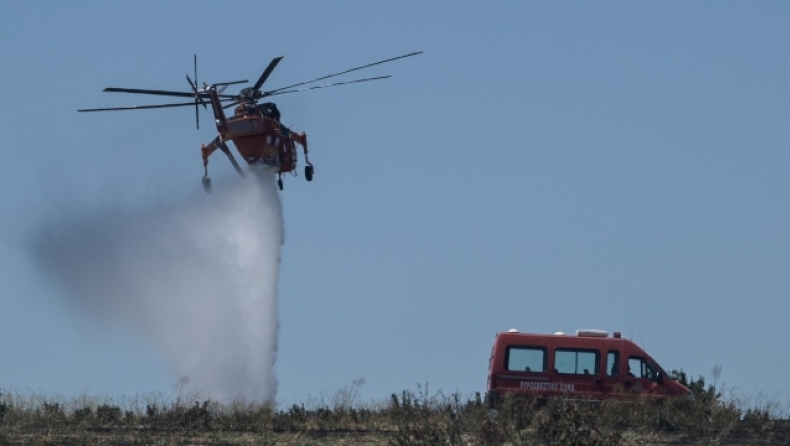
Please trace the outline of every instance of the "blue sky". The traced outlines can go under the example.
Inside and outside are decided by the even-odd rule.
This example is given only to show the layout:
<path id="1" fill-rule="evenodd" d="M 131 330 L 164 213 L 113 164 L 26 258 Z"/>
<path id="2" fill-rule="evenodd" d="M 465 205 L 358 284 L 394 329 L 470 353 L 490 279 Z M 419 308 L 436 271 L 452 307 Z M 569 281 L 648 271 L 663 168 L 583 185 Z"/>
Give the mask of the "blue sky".
<path id="1" fill-rule="evenodd" d="M 316 181 L 288 178 L 282 195 L 286 233 L 280 274 L 279 398 L 289 403 L 332 392 L 363 376 L 362 396 L 377 398 L 427 382 L 433 390 L 484 391 L 489 350 L 495 333 L 513 327 L 532 332 L 572 331 L 580 327 L 618 330 L 637 341 L 665 367 L 708 376 L 714 364 L 723 367 L 720 380 L 747 393 L 784 392 L 790 288 L 789 131 L 790 61 L 786 56 L 790 7 L 784 2 L 494 2 L 233 2 L 182 2 L 12 2 L 0 17 L 0 80 L 5 88 L 0 123 L 5 158 L 0 167 L 0 230 L 0 387 L 51 393 L 131 394 L 168 389 L 177 381 L 161 352 L 130 333 L 94 324 L 35 269 L 24 245 L 34 228 L 54 218 L 113 208 L 140 210 L 184 199 L 200 187 L 200 145 L 216 136 L 207 112 L 197 132 L 191 108 L 79 115 L 78 108 L 154 103 L 158 99 L 101 93 L 104 86 L 186 90 L 194 53 L 198 53 L 200 81 L 254 80 L 273 56 L 286 56 L 266 83 L 274 88 L 419 49 L 425 54 L 360 72 L 360 77 L 393 74 L 390 80 L 282 96 L 277 101 L 285 123 L 308 133 Z M 218 159 L 212 163 L 214 176 L 232 176 L 232 169 Z"/>

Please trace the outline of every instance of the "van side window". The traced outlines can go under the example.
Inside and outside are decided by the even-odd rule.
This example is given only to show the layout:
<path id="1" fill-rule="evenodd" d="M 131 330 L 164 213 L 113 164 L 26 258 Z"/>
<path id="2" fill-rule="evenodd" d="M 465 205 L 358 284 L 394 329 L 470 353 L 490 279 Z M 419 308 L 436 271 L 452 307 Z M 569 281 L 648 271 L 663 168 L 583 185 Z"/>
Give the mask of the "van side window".
<path id="1" fill-rule="evenodd" d="M 597 350 L 575 349 L 558 349 L 555 350 L 554 363 L 554 368 L 556 373 L 587 375 L 596 375 L 599 373 L 598 366 L 599 353 Z"/>
<path id="2" fill-rule="evenodd" d="M 506 355 L 507 371 L 513 371 L 539 373 L 545 373 L 546 369 L 546 348 L 538 347 L 511 346 L 507 348 Z"/>
<path id="3" fill-rule="evenodd" d="M 619 356 L 619 351 L 614 350 L 610 350 L 607 354 L 606 371 L 607 376 L 615 377 L 619 375 L 619 363 L 620 365 Z"/>
<path id="4" fill-rule="evenodd" d="M 633 356 L 629 356 L 628 365 L 628 376 L 648 379 L 652 381 L 658 381 L 658 373 L 652 364 L 644 358 Z"/>

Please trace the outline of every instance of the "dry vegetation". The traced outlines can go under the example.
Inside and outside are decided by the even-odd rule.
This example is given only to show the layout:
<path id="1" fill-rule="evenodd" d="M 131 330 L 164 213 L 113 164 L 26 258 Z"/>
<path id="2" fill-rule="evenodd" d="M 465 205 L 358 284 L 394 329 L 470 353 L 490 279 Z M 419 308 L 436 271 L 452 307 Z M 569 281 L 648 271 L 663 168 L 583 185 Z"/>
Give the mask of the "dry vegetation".
<path id="1" fill-rule="evenodd" d="M 404 446 L 418 445 L 790 445 L 790 422 L 780 406 L 774 403 L 726 399 L 701 379 L 688 383 L 698 397 L 693 402 L 683 399 L 671 400 L 660 403 L 611 401 L 599 404 L 582 401 L 553 400 L 541 402 L 525 398 L 505 398 L 496 410 L 490 410 L 478 393 L 469 399 L 456 394 L 429 393 L 425 387 L 392 395 L 387 401 L 363 404 L 357 402 L 360 380 L 333 395 L 310 404 L 279 408 L 273 405 L 241 401 L 225 403 L 176 396 L 169 398 L 155 395 L 117 401 L 82 397 L 69 399 L 4 393 L 0 394 L 0 446 L 21 444 L 52 445 L 133 444 L 216 445 L 313 445 L 322 444 L 353 445 L 362 444 Z"/>

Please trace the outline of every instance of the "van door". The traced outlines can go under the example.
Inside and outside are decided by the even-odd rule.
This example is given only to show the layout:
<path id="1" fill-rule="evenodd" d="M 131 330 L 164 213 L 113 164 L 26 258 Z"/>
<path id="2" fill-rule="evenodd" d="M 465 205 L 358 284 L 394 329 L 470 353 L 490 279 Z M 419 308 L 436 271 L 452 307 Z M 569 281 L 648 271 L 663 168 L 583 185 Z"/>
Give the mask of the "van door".
<path id="1" fill-rule="evenodd" d="M 629 355 L 627 373 L 624 382 L 625 389 L 628 393 L 660 396 L 666 393 L 665 387 L 659 383 L 659 370 L 649 359 L 639 356 L 633 355 Z"/>

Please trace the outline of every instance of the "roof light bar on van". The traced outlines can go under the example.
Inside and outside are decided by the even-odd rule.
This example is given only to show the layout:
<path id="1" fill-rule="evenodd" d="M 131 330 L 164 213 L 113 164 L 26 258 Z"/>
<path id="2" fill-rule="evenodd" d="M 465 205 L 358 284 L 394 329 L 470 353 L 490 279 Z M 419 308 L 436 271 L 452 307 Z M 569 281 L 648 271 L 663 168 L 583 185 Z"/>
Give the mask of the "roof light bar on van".
<path id="1" fill-rule="evenodd" d="M 590 329 L 578 329 L 576 332 L 576 336 L 581 337 L 599 337 L 604 338 L 608 337 L 608 333 L 606 330 Z"/>

